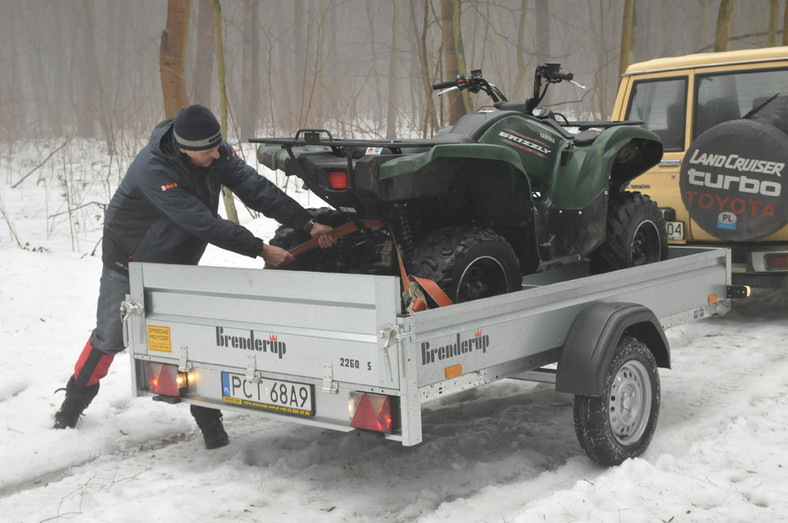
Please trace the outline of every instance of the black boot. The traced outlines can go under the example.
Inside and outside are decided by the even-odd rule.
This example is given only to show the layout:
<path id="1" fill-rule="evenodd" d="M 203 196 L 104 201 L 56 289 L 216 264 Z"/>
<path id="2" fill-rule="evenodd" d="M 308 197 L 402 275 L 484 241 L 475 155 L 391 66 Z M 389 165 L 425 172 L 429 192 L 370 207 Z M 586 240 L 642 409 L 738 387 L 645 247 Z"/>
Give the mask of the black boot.
<path id="1" fill-rule="evenodd" d="M 74 376 L 71 376 L 65 389 L 66 396 L 60 408 L 55 415 L 55 421 L 54 428 L 58 429 L 75 428 L 81 414 L 89 405 L 98 392 L 99 388 L 99 383 L 86 387 L 78 385 L 75 380 Z"/>
<path id="2" fill-rule="evenodd" d="M 225 446 L 230 442 L 227 434 L 224 429 L 222 421 L 222 415 L 221 410 L 193 405 L 191 405 L 190 410 L 198 426 L 202 432 L 206 448 L 211 449 L 219 448 Z"/>

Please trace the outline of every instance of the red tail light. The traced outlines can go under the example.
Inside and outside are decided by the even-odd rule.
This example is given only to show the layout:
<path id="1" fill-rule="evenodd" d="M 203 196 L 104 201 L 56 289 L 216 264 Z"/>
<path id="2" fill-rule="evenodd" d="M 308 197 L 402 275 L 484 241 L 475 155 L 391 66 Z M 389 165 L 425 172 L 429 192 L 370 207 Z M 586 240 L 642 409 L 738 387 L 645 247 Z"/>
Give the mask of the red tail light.
<path id="1" fill-rule="evenodd" d="M 347 172 L 343 171 L 332 171 L 328 173 L 327 181 L 329 189 L 348 189 L 348 176 Z"/>
<path id="2" fill-rule="evenodd" d="M 349 405 L 351 421 L 350 425 L 356 428 L 370 430 L 378 432 L 389 433 L 393 433 L 393 428 L 391 406 L 391 398 L 388 396 L 369 393 L 354 392 L 350 394 L 350 401 Z"/>
<path id="3" fill-rule="evenodd" d="M 788 254 L 782 253 L 777 253 L 773 254 L 768 254 L 764 256 L 765 263 L 767 270 L 788 270 Z"/>
<path id="4" fill-rule="evenodd" d="M 147 383 L 149 391 L 161 395 L 178 397 L 182 391 L 187 390 L 189 379 L 187 373 L 179 372 L 176 365 L 147 362 Z"/>

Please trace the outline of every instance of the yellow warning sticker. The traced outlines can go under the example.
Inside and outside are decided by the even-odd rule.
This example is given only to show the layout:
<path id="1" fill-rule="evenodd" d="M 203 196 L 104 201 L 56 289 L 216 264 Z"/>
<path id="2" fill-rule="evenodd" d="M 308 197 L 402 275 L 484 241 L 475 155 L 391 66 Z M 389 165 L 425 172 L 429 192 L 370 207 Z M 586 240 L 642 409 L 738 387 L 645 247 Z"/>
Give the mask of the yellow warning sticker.
<path id="1" fill-rule="evenodd" d="M 147 325 L 147 332 L 148 350 L 153 351 L 171 353 L 171 344 L 170 327 L 163 326 Z"/>

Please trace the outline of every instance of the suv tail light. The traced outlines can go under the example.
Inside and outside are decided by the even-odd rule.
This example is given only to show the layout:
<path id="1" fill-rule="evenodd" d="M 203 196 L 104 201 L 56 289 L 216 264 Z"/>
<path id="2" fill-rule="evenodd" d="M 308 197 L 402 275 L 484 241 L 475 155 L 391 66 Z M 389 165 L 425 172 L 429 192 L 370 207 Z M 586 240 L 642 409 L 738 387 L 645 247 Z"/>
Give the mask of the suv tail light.
<path id="1" fill-rule="evenodd" d="M 764 259 L 766 270 L 773 271 L 783 271 L 788 270 L 788 253 L 776 253 L 772 254 L 765 254 Z"/>

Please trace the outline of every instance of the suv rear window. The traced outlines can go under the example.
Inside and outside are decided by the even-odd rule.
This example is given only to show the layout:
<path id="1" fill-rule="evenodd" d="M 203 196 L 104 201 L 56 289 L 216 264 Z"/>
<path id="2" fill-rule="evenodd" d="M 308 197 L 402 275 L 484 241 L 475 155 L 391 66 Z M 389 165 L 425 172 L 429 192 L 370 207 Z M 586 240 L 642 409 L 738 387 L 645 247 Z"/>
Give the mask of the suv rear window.
<path id="1" fill-rule="evenodd" d="M 743 71 L 730 73 L 696 74 L 696 112 L 693 139 L 709 128 L 723 122 L 740 118 L 776 95 L 781 99 L 788 95 L 788 69 L 774 70 Z M 783 102 L 778 98 L 777 103 Z"/>
<path id="2" fill-rule="evenodd" d="M 644 127 L 660 136 L 665 151 L 684 151 L 684 135 L 687 98 L 687 77 L 653 80 L 635 81 L 632 88 L 631 98 L 627 112 L 626 119 L 644 121 Z"/>

